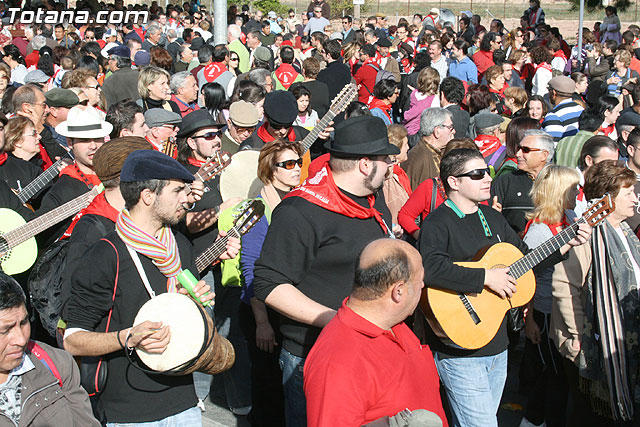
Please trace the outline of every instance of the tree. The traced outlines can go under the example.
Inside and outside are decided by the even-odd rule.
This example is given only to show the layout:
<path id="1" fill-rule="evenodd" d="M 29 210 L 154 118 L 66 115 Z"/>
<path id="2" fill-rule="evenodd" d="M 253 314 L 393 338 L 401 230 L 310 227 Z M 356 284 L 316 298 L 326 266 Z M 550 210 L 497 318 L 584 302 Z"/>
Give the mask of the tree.
<path id="1" fill-rule="evenodd" d="M 603 5 L 603 0 L 584 0 L 584 4 L 585 8 L 588 12 L 592 12 L 603 9 L 606 5 Z M 607 5 L 615 6 L 619 12 L 624 11 L 631 6 L 631 0 L 614 0 Z M 575 10 L 579 9 L 580 5 L 580 0 L 569 0 L 572 5 L 572 9 Z"/>

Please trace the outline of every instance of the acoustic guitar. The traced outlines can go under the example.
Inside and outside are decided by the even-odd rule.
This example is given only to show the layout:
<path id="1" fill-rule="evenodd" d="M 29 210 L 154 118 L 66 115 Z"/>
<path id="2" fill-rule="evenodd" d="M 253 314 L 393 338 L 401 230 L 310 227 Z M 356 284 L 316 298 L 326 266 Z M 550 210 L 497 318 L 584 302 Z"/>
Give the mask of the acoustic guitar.
<path id="1" fill-rule="evenodd" d="M 48 168 L 25 187 L 16 194 L 23 205 L 34 196 L 53 179 L 58 176 L 61 168 L 67 166 L 74 159 L 72 151 L 68 151 L 65 155 Z"/>
<path id="2" fill-rule="evenodd" d="M 9 275 L 19 274 L 30 268 L 36 260 L 38 253 L 37 243 L 34 236 L 65 219 L 77 213 L 88 205 L 103 190 L 103 186 L 99 185 L 87 192 L 56 208 L 26 223 L 22 216 L 10 209 L 0 208 L 0 261 L 3 271 Z"/>
<path id="3" fill-rule="evenodd" d="M 609 195 L 605 195 L 591 204 L 581 218 L 524 256 L 516 247 L 508 243 L 498 243 L 480 251 L 472 262 L 456 262 L 455 264 L 463 267 L 488 269 L 509 267 L 509 274 L 517 280 L 516 291 L 511 298 L 503 299 L 487 288 L 477 294 L 466 294 L 453 291 L 425 286 L 421 296 L 420 307 L 435 334 L 447 344 L 467 349 L 478 349 L 489 343 L 497 333 L 508 309 L 525 305 L 533 298 L 536 287 L 535 278 L 532 269 L 550 255 L 576 237 L 579 224 L 586 223 L 593 227 L 601 223 L 615 208 L 614 203 Z"/>
<path id="4" fill-rule="evenodd" d="M 347 107 L 355 98 L 357 94 L 357 87 L 354 83 L 349 83 L 338 93 L 332 101 L 328 111 L 318 122 L 305 138 L 301 142 L 303 149 L 303 164 L 301 169 L 300 178 L 301 183 L 307 178 L 309 165 L 311 161 L 309 149 L 317 139 L 319 135 L 339 113 L 343 112 Z"/>
<path id="5" fill-rule="evenodd" d="M 203 271 L 221 256 L 225 252 L 228 239 L 230 237 L 238 238 L 243 235 L 256 224 L 265 213 L 265 206 L 261 201 L 255 200 L 245 202 L 241 207 L 242 211 L 235 217 L 234 225 L 231 229 L 227 231 L 227 236 L 223 237 L 216 241 L 196 258 L 196 266 L 199 273 Z"/>

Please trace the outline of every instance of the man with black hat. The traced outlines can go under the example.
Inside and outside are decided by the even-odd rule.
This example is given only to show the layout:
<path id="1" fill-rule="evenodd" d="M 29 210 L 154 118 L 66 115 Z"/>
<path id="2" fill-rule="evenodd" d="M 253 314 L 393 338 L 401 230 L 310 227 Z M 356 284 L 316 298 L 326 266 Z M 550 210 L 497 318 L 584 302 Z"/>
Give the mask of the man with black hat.
<path id="1" fill-rule="evenodd" d="M 67 146 L 66 138 L 55 131 L 55 127 L 61 123 L 67 120 L 67 115 L 70 109 L 79 104 L 79 98 L 72 90 L 59 88 L 53 88 L 45 93 L 45 101 L 49 107 L 49 113 L 45 119 L 44 127 L 50 131 L 54 140 L 63 146 Z"/>
<path id="2" fill-rule="evenodd" d="M 180 114 L 160 108 L 148 109 L 144 114 L 144 120 L 148 128 L 146 134 L 146 138 L 153 146 L 157 151 L 166 152 L 165 149 L 167 143 L 176 138 L 179 126 L 182 122 L 182 118 Z"/>
<path id="3" fill-rule="evenodd" d="M 246 140 L 239 146 L 239 151 L 252 149 L 259 150 L 267 143 L 279 138 L 287 140 L 291 142 L 300 142 L 308 135 L 309 131 L 299 126 L 293 124 L 298 114 L 298 109 L 296 100 L 293 94 L 287 91 L 276 91 L 267 94 L 264 104 L 264 123 Z M 312 155 L 324 152 L 316 141 L 311 148 Z M 321 133 L 318 140 L 327 140 L 329 133 L 332 129 L 328 128 Z"/>
<path id="4" fill-rule="evenodd" d="M 400 82 L 401 77 L 399 65 L 397 61 L 389 54 L 389 50 L 392 44 L 387 37 L 381 38 L 376 42 L 375 46 L 377 50 L 376 59 L 380 67 L 380 68 L 393 74 L 396 82 Z"/>
<path id="5" fill-rule="evenodd" d="M 291 192 L 275 209 L 262 249 L 261 256 L 255 266 L 254 292 L 257 298 L 282 313 L 281 328 L 284 338 L 280 360 L 283 365 L 283 384 L 285 391 L 285 412 L 288 426 L 306 426 L 305 400 L 302 388 L 302 369 L 306 357 L 323 327 L 329 322 L 350 292 L 355 271 L 357 255 L 370 241 L 391 235 L 391 216 L 380 191 L 390 162 L 389 155 L 399 154 L 399 149 L 389 143 L 384 122 L 377 117 L 365 116 L 348 119 L 336 126 L 334 140 L 325 145 L 331 154 L 318 159 L 310 166 L 310 176 L 302 187 Z"/>
<path id="6" fill-rule="evenodd" d="M 131 68 L 132 63 L 131 56 L 131 52 L 129 48 L 121 45 L 115 47 L 108 51 L 108 67 L 112 73 L 105 79 L 102 88 L 102 94 L 104 95 L 107 109 L 113 104 L 117 102 L 128 98 L 135 101 L 140 98 L 137 85 L 138 79 L 138 71 Z"/>
<path id="7" fill-rule="evenodd" d="M 171 340 L 171 332 L 168 325 L 148 320 L 132 327 L 134 319 L 142 305 L 152 296 L 168 292 L 186 293 L 176 277 L 183 270 L 197 271 L 192 247 L 184 236 L 170 229 L 185 216 L 188 199 L 186 183 L 193 182 L 194 176 L 175 160 L 154 150 L 138 150 L 129 155 L 123 165 L 120 176 L 120 190 L 126 207 L 117 217 L 115 231 L 108 234 L 89 249 L 87 259 L 100 260 L 100 263 L 82 263 L 74 272 L 71 281 L 72 293 L 63 311 L 63 317 L 67 322 L 64 340 L 64 348 L 75 356 L 109 356 L 108 379 L 99 399 L 107 423 L 138 423 L 159 421 L 178 425 L 201 426 L 202 421 L 191 375 L 178 376 L 150 375 L 131 368 L 125 352 L 135 348 L 154 353 L 163 353 Z M 213 294 L 202 280 L 195 285 L 195 292 L 202 302 L 213 300 Z"/>
<path id="8" fill-rule="evenodd" d="M 565 137 L 575 135 L 578 131 L 578 120 L 584 109 L 581 105 L 574 101 L 572 97 L 575 92 L 575 82 L 570 78 L 566 76 L 559 76 L 552 78 L 549 82 L 549 99 L 554 106 L 552 110 L 546 115 L 542 124 L 542 129 L 552 136 L 555 143 Z"/>

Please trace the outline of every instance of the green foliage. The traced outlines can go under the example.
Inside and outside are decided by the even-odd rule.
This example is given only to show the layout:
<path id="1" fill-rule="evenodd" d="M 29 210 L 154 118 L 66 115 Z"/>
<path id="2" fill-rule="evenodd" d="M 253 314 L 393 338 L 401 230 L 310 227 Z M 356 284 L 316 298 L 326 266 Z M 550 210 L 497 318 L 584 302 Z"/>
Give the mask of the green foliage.
<path id="1" fill-rule="evenodd" d="M 289 8 L 287 5 L 283 4 L 277 0 L 256 0 L 252 2 L 253 7 L 258 9 L 262 11 L 266 15 L 270 11 L 275 11 L 278 16 L 286 16 L 287 12 Z"/>
<path id="2" fill-rule="evenodd" d="M 354 9 L 353 0 L 325 0 L 330 4 L 332 17 L 339 17 L 343 16 L 343 10 L 345 15 L 352 15 L 353 17 Z M 360 5 L 361 16 L 370 9 L 369 4 L 371 0 L 366 0 L 364 5 Z"/>
<path id="3" fill-rule="evenodd" d="M 604 8 L 602 0 L 584 0 L 585 9 L 589 12 L 593 12 Z M 622 12 L 628 9 L 632 5 L 631 0 L 612 0 L 609 4 L 616 7 L 619 12 Z M 570 0 L 571 6 L 573 10 L 579 10 L 580 4 L 580 0 Z"/>

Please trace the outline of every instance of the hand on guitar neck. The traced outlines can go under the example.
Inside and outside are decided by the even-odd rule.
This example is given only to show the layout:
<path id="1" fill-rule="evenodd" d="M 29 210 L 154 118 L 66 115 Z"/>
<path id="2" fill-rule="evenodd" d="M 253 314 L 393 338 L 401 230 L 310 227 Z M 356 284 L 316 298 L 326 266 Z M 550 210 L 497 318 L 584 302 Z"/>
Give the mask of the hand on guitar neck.
<path id="1" fill-rule="evenodd" d="M 329 139 L 331 134 L 334 130 L 333 123 L 334 125 L 334 120 L 330 121 L 326 128 L 323 130 L 318 134 L 318 138 L 322 140 L 327 140 Z"/>

